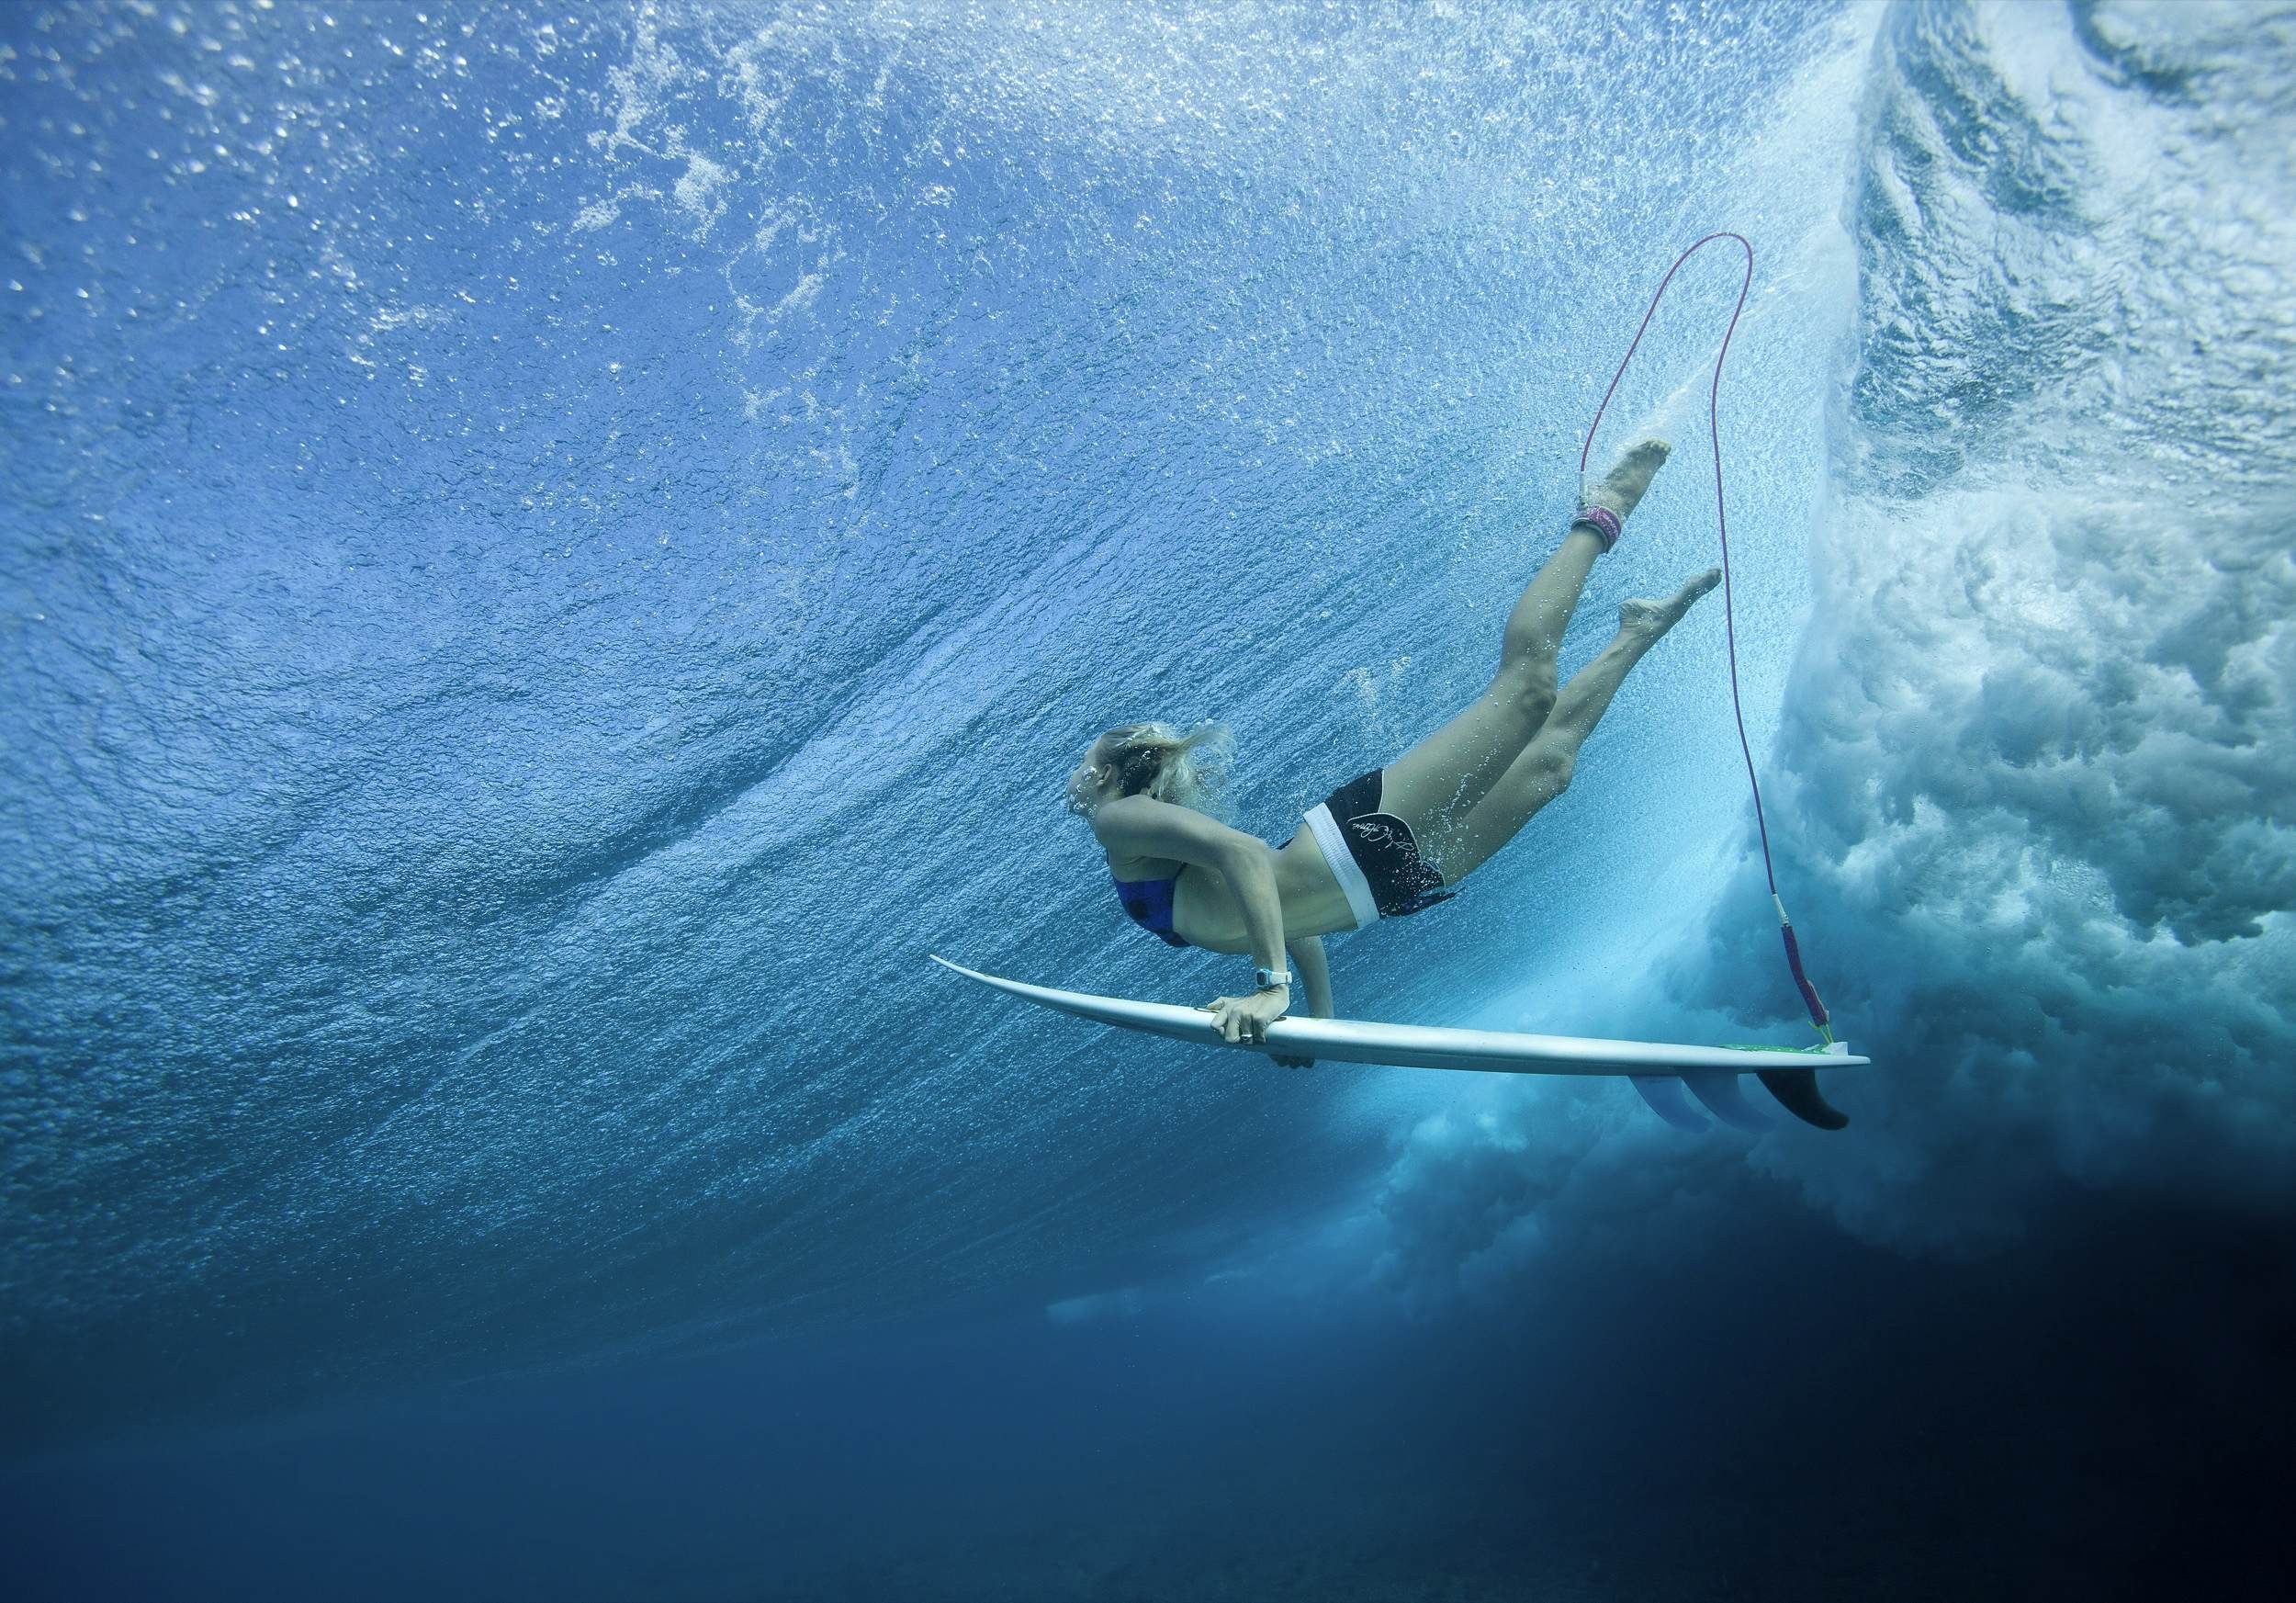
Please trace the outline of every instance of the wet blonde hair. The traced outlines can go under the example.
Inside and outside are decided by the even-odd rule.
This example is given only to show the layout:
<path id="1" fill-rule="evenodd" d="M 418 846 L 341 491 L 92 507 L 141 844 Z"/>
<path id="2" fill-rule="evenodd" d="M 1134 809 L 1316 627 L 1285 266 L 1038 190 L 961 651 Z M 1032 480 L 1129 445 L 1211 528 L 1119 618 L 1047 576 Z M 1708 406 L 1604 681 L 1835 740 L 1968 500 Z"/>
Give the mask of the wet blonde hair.
<path id="1" fill-rule="evenodd" d="M 1118 726 L 1103 731 L 1094 744 L 1104 751 L 1104 762 L 1114 765 L 1121 796 L 1143 793 L 1157 800 L 1220 816 L 1233 753 L 1233 736 L 1224 724 L 1209 720 L 1184 733 L 1170 724 L 1153 721 Z M 1072 804 L 1072 811 L 1088 811 Z"/>

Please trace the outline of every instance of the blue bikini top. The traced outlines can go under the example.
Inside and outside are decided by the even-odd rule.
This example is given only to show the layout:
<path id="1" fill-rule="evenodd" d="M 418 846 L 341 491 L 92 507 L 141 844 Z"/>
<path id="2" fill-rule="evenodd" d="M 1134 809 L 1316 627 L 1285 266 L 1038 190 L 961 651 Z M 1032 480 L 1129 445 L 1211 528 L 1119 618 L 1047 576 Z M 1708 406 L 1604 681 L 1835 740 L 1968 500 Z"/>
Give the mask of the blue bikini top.
<path id="1" fill-rule="evenodd" d="M 1176 933 L 1173 927 L 1173 899 L 1177 875 L 1160 879 L 1129 881 L 1116 878 L 1111 869 L 1111 878 L 1123 909 L 1134 921 L 1173 947 L 1187 947 L 1189 943 Z"/>

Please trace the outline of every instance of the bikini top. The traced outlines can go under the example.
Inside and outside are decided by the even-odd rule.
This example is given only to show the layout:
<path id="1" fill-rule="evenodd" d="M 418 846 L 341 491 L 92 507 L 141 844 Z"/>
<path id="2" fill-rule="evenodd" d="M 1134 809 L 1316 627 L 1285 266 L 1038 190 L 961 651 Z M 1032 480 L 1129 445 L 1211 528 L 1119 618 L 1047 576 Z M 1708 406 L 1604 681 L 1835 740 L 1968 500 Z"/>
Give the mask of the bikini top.
<path id="1" fill-rule="evenodd" d="M 1111 878 L 1123 909 L 1134 921 L 1173 947 L 1187 947 L 1189 943 L 1176 933 L 1173 927 L 1173 899 L 1177 875 L 1158 879 L 1131 881 L 1116 878 L 1111 869 Z"/>

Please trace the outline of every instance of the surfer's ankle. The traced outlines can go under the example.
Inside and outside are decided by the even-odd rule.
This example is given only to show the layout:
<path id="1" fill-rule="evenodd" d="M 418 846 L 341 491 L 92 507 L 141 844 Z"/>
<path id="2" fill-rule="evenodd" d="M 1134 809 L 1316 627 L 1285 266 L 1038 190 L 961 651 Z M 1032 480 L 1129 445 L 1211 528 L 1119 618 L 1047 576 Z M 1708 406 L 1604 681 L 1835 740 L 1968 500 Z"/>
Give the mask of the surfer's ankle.
<path id="1" fill-rule="evenodd" d="M 1590 504 L 1580 509 L 1573 520 L 1570 532 L 1573 534 L 1582 532 L 1591 534 L 1600 542 L 1604 554 L 1609 554 L 1623 531 L 1623 521 L 1616 513 L 1599 505 Z"/>
<path id="2" fill-rule="evenodd" d="M 1670 444 L 1651 436 L 1630 446 L 1602 480 L 1585 494 L 1585 502 L 1572 521 L 1571 531 L 1585 528 L 1596 535 L 1605 553 L 1611 551 L 1622 531 L 1624 520 L 1641 501 L 1655 473 L 1671 453 Z"/>

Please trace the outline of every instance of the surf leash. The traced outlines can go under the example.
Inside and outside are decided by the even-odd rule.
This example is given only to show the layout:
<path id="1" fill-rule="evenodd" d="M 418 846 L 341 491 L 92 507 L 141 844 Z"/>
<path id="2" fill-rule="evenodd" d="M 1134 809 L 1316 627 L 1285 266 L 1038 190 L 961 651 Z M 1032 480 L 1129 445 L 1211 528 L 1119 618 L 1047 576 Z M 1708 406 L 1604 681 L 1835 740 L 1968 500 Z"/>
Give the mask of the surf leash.
<path id="1" fill-rule="evenodd" d="M 1740 288 L 1714 367 L 1709 396 L 1709 423 L 1717 524 L 1721 549 L 1729 683 L 1739 743 L 1750 784 L 1769 890 L 1779 920 L 1788 968 L 1820 1038 L 1830 1045 L 1829 1014 L 1807 976 L 1796 935 L 1779 893 L 1761 791 L 1746 730 L 1739 681 L 1731 574 L 1718 427 L 1718 390 L 1728 350 L 1750 291 L 1754 258 L 1750 243 L 1736 232 L 1722 231 L 1700 238 L 1679 255 L 1661 280 L 1587 431 L 1579 466 L 1581 504 L 1584 504 L 1587 465 L 1597 428 L 1673 277 L 1690 257 L 1705 245 L 1725 238 L 1739 244 L 1746 259 Z"/>

